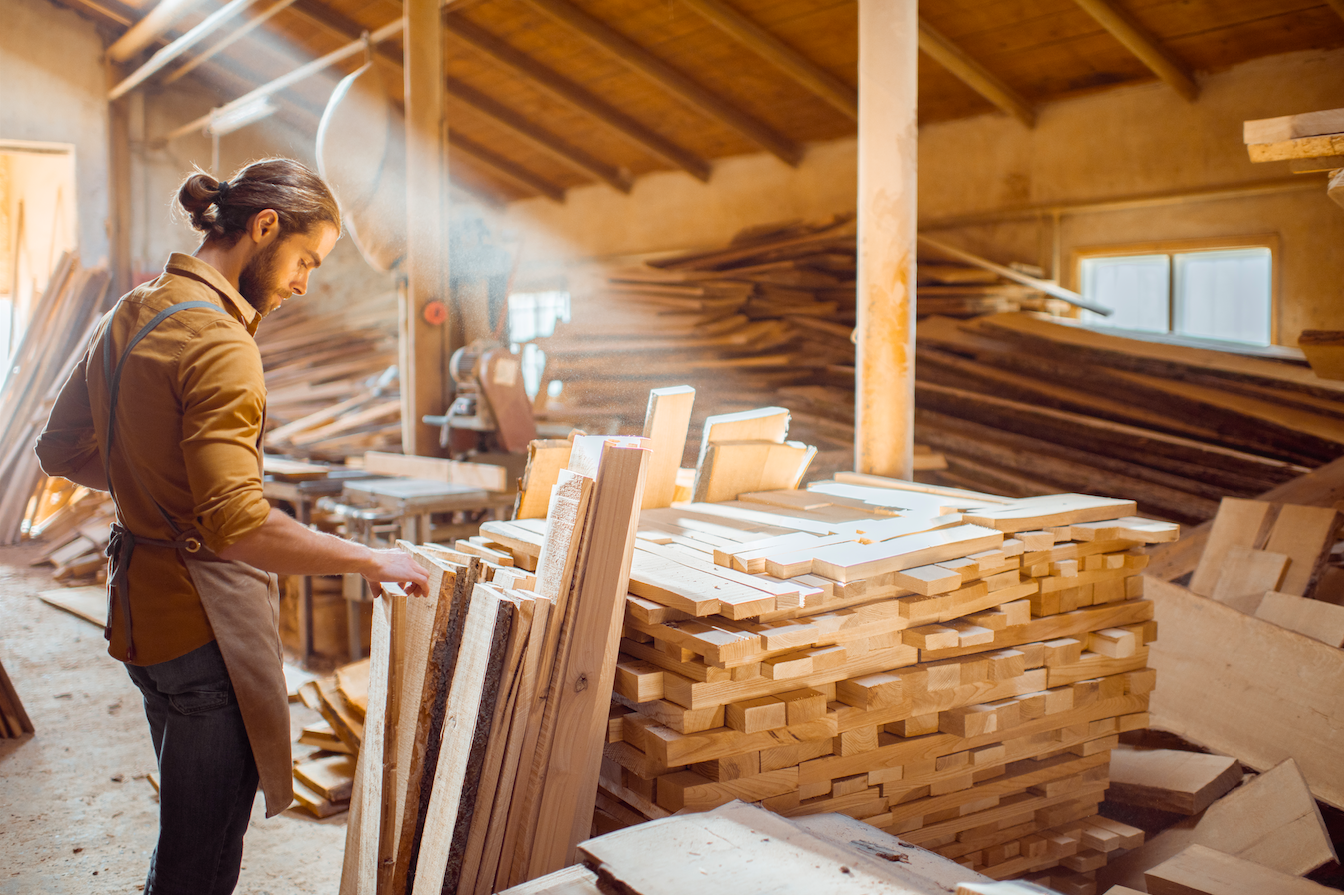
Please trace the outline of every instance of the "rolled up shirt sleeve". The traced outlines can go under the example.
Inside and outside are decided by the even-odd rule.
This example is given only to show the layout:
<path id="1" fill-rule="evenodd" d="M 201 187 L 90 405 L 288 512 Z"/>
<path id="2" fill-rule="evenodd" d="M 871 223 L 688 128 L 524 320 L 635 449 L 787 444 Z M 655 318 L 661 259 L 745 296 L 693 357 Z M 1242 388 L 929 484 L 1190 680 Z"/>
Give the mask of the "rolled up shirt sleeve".
<path id="1" fill-rule="evenodd" d="M 207 547 L 217 553 L 260 526 L 268 516 L 271 507 L 263 495 L 259 445 L 265 405 L 265 388 L 261 360 L 255 344 L 242 328 L 220 324 L 206 327 L 186 344 L 179 362 L 179 384 L 182 407 L 182 450 L 193 499 L 195 524 Z"/>
<path id="2" fill-rule="evenodd" d="M 99 454 L 92 414 L 86 375 L 89 353 L 85 351 L 59 392 L 45 427 L 36 441 L 35 448 L 42 471 L 49 476 L 71 477 Z"/>

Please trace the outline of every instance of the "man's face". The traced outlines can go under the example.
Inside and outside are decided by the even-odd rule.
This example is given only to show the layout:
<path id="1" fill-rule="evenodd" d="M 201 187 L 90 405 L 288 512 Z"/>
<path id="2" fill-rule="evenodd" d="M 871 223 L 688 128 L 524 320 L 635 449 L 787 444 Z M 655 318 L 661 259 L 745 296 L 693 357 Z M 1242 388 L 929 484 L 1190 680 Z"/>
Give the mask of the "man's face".
<path id="1" fill-rule="evenodd" d="M 239 275 L 239 292 L 263 317 L 280 307 L 283 302 L 293 294 L 303 295 L 307 290 L 309 276 L 312 270 L 319 266 L 334 246 L 340 233 L 331 224 L 321 224 L 309 233 L 293 233 L 276 237 L 259 246 Z"/>

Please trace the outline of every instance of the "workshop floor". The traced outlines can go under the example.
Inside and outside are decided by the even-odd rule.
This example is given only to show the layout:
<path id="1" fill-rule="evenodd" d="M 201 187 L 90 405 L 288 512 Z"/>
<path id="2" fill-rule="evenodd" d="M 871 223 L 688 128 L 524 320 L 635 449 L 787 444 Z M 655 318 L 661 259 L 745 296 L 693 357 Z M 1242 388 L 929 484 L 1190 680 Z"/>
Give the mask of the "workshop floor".
<path id="1" fill-rule="evenodd" d="M 55 587 L 48 568 L 27 565 L 41 550 L 40 545 L 0 548 L 0 656 L 33 722 L 37 733 L 18 740 L 0 740 L 0 895 L 130 893 L 141 890 L 157 833 L 158 801 L 146 775 L 156 768 L 140 697 L 119 662 L 108 656 L 100 627 L 38 601 L 36 594 Z M 236 892 L 248 895 L 337 892 L 345 835 L 345 813 L 320 822 L 294 809 L 267 820 L 258 796 L 247 837 L 241 878 Z M 312 723 L 318 716 L 302 706 L 293 706 L 296 725 Z"/>

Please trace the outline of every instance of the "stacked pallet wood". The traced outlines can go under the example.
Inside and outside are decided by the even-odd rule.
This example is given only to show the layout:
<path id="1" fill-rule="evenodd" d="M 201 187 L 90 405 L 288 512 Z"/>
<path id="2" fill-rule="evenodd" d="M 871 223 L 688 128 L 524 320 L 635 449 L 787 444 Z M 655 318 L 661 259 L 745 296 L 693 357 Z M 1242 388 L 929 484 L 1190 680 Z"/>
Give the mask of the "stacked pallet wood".
<path id="1" fill-rule="evenodd" d="M 298 696 L 302 703 L 322 716 L 322 721 L 304 727 L 298 739 L 300 746 L 310 747 L 308 754 L 296 763 L 293 769 L 295 802 L 306 811 L 320 818 L 348 810 L 353 789 L 357 758 L 365 735 L 364 726 L 367 708 L 369 663 L 367 659 L 338 668 L 334 676 L 304 682 L 298 689 Z"/>
<path id="2" fill-rule="evenodd" d="M 564 470 L 558 470 L 548 529 L 535 576 L 516 567 L 511 554 L 468 539 L 454 546 L 402 544 L 430 574 L 427 596 L 392 594 L 374 603 L 367 711 L 354 786 L 341 892 L 370 893 L 377 891 L 488 893 L 569 865 L 576 845 L 590 834 L 635 532 L 649 454 L 642 440 L 578 437 Z"/>
<path id="3" fill-rule="evenodd" d="M 547 355 L 546 379 L 565 383 L 556 412 L 618 419 L 628 428 L 637 428 L 644 394 L 670 377 L 683 378 L 723 410 L 752 408 L 768 400 L 785 399 L 795 410 L 795 434 L 822 452 L 850 456 L 853 439 L 853 388 L 856 238 L 853 218 L 845 216 L 813 224 L 791 224 L 746 230 L 722 250 L 689 253 L 659 259 L 579 288 L 572 304 L 572 323 L 560 325 L 553 336 L 537 342 Z M 965 315 L 1030 308 L 1059 310 L 1063 303 L 979 269 L 942 263 L 919 264 L 918 314 Z"/>
<path id="4" fill-rule="evenodd" d="M 0 544 L 15 544 L 22 537 L 24 524 L 47 485 L 39 466 L 32 447 L 50 412 L 57 393 L 88 344 L 99 316 L 106 308 L 105 300 L 110 277 L 105 267 L 83 268 L 72 254 L 65 253 L 58 264 L 12 358 L 0 386 L 0 478 L 6 485 L 0 497 Z"/>
<path id="5" fill-rule="evenodd" d="M 17 738 L 35 731 L 32 723 L 24 708 L 21 700 L 1 662 L 0 664 L 0 739 Z"/>
<path id="6" fill-rule="evenodd" d="M 269 317 L 258 330 L 257 341 L 263 359 L 268 396 L 266 445 L 269 450 L 312 459 L 340 462 L 369 450 L 400 450 L 400 406 L 397 382 L 396 297 L 393 292 L 369 298 L 362 296 L 344 302 L 328 295 L 319 301 L 292 301 Z"/>

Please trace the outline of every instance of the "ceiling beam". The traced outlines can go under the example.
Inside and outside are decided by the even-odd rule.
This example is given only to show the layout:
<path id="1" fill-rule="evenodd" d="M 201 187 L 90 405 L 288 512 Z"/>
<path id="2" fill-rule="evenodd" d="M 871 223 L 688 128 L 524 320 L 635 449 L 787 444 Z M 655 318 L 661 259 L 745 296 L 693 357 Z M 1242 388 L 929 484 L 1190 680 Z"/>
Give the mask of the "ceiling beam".
<path id="1" fill-rule="evenodd" d="M 524 0 L 528 5 L 560 22 L 629 67 L 639 72 L 694 109 L 713 119 L 775 155 L 791 166 L 796 166 L 801 159 L 802 149 L 793 141 L 748 115 L 655 56 L 638 44 L 564 0 Z"/>
<path id="2" fill-rule="evenodd" d="M 1151 70 L 1187 100 L 1193 102 L 1197 95 L 1198 89 L 1191 74 L 1183 64 L 1175 58 L 1125 12 L 1109 0 L 1074 0 L 1077 5 L 1090 15 Z"/>
<path id="3" fill-rule="evenodd" d="M 605 182 L 622 192 L 629 193 L 632 183 L 629 174 L 596 159 L 566 142 L 559 137 L 533 124 L 524 117 L 457 79 L 449 77 L 446 81 L 447 92 L 449 96 L 467 105 L 493 122 L 507 129 L 537 149 L 568 165 Z"/>
<path id="4" fill-rule="evenodd" d="M 212 13 L 191 29 L 154 53 L 144 64 L 118 83 L 109 91 L 108 100 L 116 100 L 138 86 L 202 40 L 223 23 L 244 11 L 260 0 L 233 0 Z"/>
<path id="5" fill-rule="evenodd" d="M 708 162 L 655 132 L 555 71 L 539 63 L 460 15 L 449 14 L 443 19 L 448 32 L 552 97 L 606 125 L 650 153 L 684 170 L 701 181 L 709 180 L 710 168 Z"/>
<path id="6" fill-rule="evenodd" d="M 496 174 L 531 191 L 538 193 L 558 203 L 564 202 L 564 190 L 560 187 L 532 173 L 532 172 L 463 135 L 449 128 L 449 150 L 460 152 Z"/>
<path id="7" fill-rule="evenodd" d="M 137 21 L 108 48 L 107 53 L 109 59 L 115 63 L 124 63 L 149 46 L 192 9 L 199 4 L 202 0 L 160 0 L 150 11 Z"/>
<path id="8" fill-rule="evenodd" d="M 995 75 L 989 71 L 920 16 L 919 23 L 919 49 L 976 92 L 1006 113 L 1016 118 L 1029 128 L 1034 127 L 1036 118 L 1034 109 L 1024 98 Z"/>
<path id="9" fill-rule="evenodd" d="M 798 83 L 854 121 L 858 120 L 858 92 L 749 18 L 721 0 L 680 0 L 687 6 L 747 48 L 793 78 Z"/>
<path id="10" fill-rule="evenodd" d="M 175 70 L 163 80 L 164 85 L 173 83 L 192 71 L 221 51 L 248 34 L 294 3 L 296 0 L 279 0 L 259 15 L 251 19 L 216 43 Z"/>
<path id="11" fill-rule="evenodd" d="M 1344 19 L 1344 0 L 1326 0 L 1327 3 L 1334 12 L 1342 19 Z"/>

